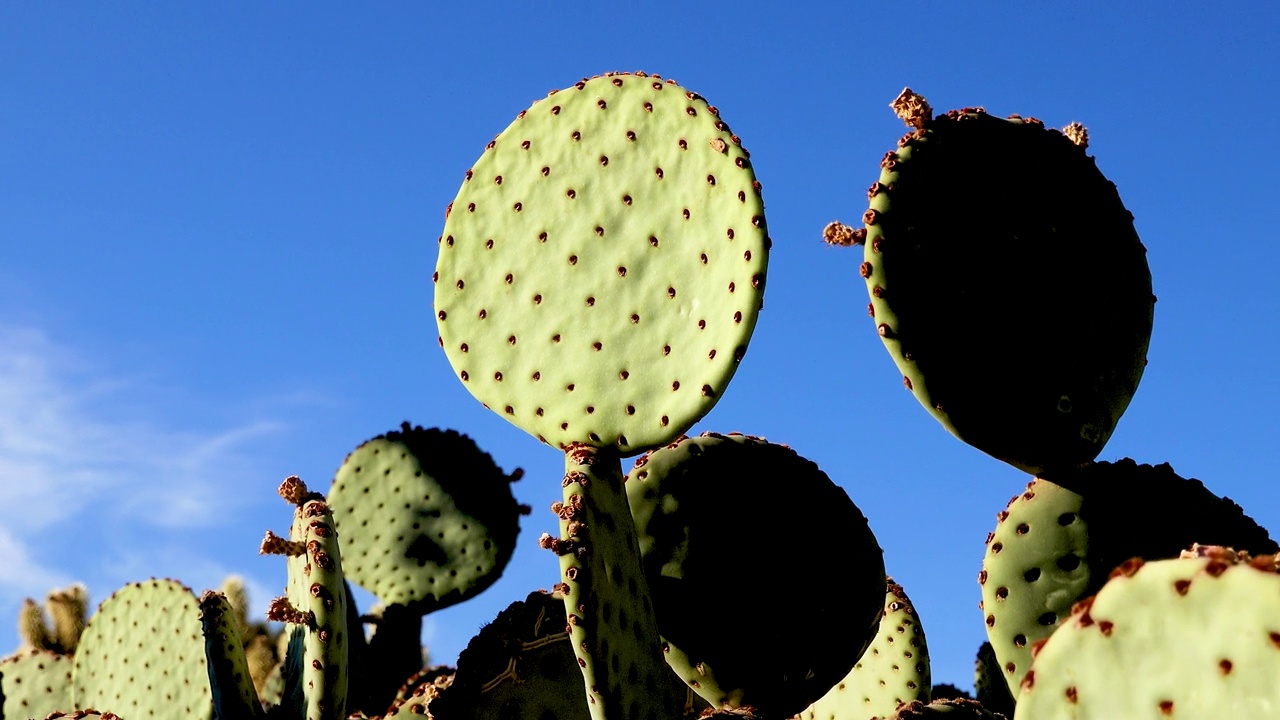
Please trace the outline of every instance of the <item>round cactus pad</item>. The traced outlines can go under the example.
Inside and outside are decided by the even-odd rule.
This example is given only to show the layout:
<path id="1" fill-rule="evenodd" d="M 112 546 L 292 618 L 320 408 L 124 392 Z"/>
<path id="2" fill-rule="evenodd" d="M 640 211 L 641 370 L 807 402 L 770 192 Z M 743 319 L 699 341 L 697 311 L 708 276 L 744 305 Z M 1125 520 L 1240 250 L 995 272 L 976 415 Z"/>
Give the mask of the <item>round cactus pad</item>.
<path id="1" fill-rule="evenodd" d="M 87 625 L 74 659 L 72 698 L 77 707 L 108 708 L 126 718 L 177 717 L 196 719 L 213 717 L 213 702 L 209 683 L 200 608 L 197 599 L 188 588 L 174 581 L 154 579 L 125 586 L 102 603 Z"/>
<path id="2" fill-rule="evenodd" d="M 587 80 L 535 102 L 491 142 L 467 176 L 446 218 L 436 273 L 435 307 L 442 346 L 460 380 L 485 405 L 546 443 L 562 447 L 574 442 L 617 447 L 625 456 L 669 442 L 708 412 L 727 385 L 744 353 L 762 303 L 768 248 L 763 203 L 747 152 L 703 97 L 655 76 L 616 74 Z"/>
<path id="3" fill-rule="evenodd" d="M 847 675 L 875 637 L 884 607 L 886 581 L 881 551 L 865 519 L 848 495 L 814 464 L 787 447 L 744 436 L 708 434 L 695 439 L 685 439 L 641 457 L 627 479 L 627 494 L 637 529 L 640 553 L 668 663 L 688 685 L 715 707 L 752 707 L 767 717 L 789 717 L 804 710 Z"/>
<path id="4" fill-rule="evenodd" d="M 32 650 L 6 659 L 0 663 L 0 719 L 44 718 L 51 713 L 71 706 L 71 684 L 72 662 L 70 657 L 46 651 Z"/>
<path id="5" fill-rule="evenodd" d="M 1115 187 L 1076 140 L 1031 118 L 998 118 L 974 107 L 933 118 L 922 98 L 905 92 L 902 98 L 916 102 L 914 114 L 899 110 L 914 128 L 883 160 L 879 177 L 869 190 L 862 278 L 866 280 L 875 326 L 898 367 L 904 384 L 944 427 L 966 443 L 1029 472 L 1077 465 L 1097 457 L 1133 396 L 1143 372 L 1152 327 L 1154 299 L 1145 250 Z"/>
<path id="6" fill-rule="evenodd" d="M 1036 653 L 1031 671 L 1024 677 L 1015 715 L 1016 720 L 1061 720 L 1085 718 L 1271 718 L 1280 704 L 1280 577 L 1276 571 L 1277 556 L 1264 556 L 1251 560 L 1224 548 L 1201 548 L 1221 553 L 1148 562 L 1134 559 L 1120 567 L 1097 595 L 1081 603 Z"/>
<path id="7" fill-rule="evenodd" d="M 524 510 L 513 498 L 509 484 L 519 475 L 506 475 L 470 438 L 453 431 L 414 427 L 405 422 L 401 429 L 368 440 L 351 453 L 339 468 L 327 497 L 343 547 L 343 568 L 348 577 L 377 596 L 384 603 L 406 605 L 424 613 L 467 599 L 490 586 L 502 573 L 513 552 L 519 530 L 518 518 Z"/>

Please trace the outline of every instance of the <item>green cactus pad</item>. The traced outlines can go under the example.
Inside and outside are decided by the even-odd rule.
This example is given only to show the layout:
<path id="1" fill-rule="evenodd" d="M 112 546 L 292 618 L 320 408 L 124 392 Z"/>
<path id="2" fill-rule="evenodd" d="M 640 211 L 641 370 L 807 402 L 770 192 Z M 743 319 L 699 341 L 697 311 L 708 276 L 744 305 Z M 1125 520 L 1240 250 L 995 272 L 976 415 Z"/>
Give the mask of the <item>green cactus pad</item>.
<path id="1" fill-rule="evenodd" d="M 930 701 L 931 680 L 928 652 L 924 634 L 917 615 L 902 587 L 888 578 L 883 613 L 875 639 L 849 673 L 821 698 L 800 714 L 799 720 L 865 720 L 870 717 L 891 715 L 900 706 L 911 701 Z"/>
<path id="2" fill-rule="evenodd" d="M 501 575 L 514 550 L 519 529 L 518 517 L 528 510 L 517 503 L 509 486 L 520 474 L 506 475 L 470 438 L 452 431 L 414 427 L 405 422 L 401 429 L 370 439 L 348 455 L 338 470 L 328 496 L 336 527 L 342 538 L 344 569 L 350 579 L 375 594 L 384 603 L 408 606 L 422 615 L 469 598 L 489 587 Z"/>
<path id="3" fill-rule="evenodd" d="M 69 720 L 124 720 L 119 716 L 110 712 L 101 712 L 91 709 L 73 711 L 71 712 L 56 712 L 47 716 L 46 720 L 60 720 L 64 719 Z"/>
<path id="4" fill-rule="evenodd" d="M 896 104 L 912 108 L 900 112 L 914 128 L 882 162 L 879 180 L 870 187 L 862 275 L 866 280 L 875 325 L 910 391 L 949 432 L 981 450 L 1029 472 L 1076 465 L 1097 457 L 1133 396 L 1143 372 L 1152 327 L 1154 300 L 1149 269 L 1132 217 L 1084 147 L 1032 118 L 1000 119 L 973 107 L 932 118 L 926 102 L 907 90 Z"/>
<path id="5" fill-rule="evenodd" d="M 56 711 L 72 706 L 71 679 L 73 663 L 70 657 L 41 650 L 32 650 L 6 659 L 0 663 L 0 720 L 24 720 L 28 718 L 43 718 Z"/>
<path id="6" fill-rule="evenodd" d="M 992 712 L 977 701 L 961 698 L 951 698 L 926 703 L 919 701 L 914 701 L 900 708 L 896 712 L 886 716 L 887 720 L 924 720 L 928 718 L 945 718 L 949 720 L 1005 720 L 1005 716 Z"/>
<path id="7" fill-rule="evenodd" d="M 1121 566 L 1097 595 L 1079 605 L 1037 652 L 1031 671 L 1024 677 L 1015 720 L 1057 720 L 1095 718 L 1271 718 L 1280 704 L 1280 584 L 1275 555 L 1248 561 L 1220 548 L 1204 557 L 1185 557 L 1144 563 L 1136 558 Z"/>
<path id="8" fill-rule="evenodd" d="M 975 660 L 975 698 L 989 709 L 1009 717 L 1013 716 L 1015 705 L 1014 699 L 991 643 L 985 641 L 980 647 Z"/>
<path id="9" fill-rule="evenodd" d="M 436 271 L 435 306 L 441 343 L 459 379 L 486 407 L 557 448 L 575 442 L 615 446 L 624 456 L 669 442 L 707 413 L 724 390 L 743 355 L 761 306 L 769 245 L 760 190 L 747 152 L 705 99 L 657 76 L 614 74 L 587 80 L 536 102 L 498 135 L 469 172 L 446 218 Z"/>
<path id="10" fill-rule="evenodd" d="M 80 708 L 110 708 L 125 718 L 172 717 L 195 719 L 213 717 L 213 701 L 209 683 L 199 604 L 191 590 L 175 581 L 154 579 L 125 586 L 103 602 L 86 626 L 74 659 L 72 700 Z"/>
<path id="11" fill-rule="evenodd" d="M 205 653 L 216 716 L 220 720 L 245 720 L 262 717 L 262 707 L 250 674 L 241 633 L 241 626 L 247 626 L 247 620 L 232 603 L 227 596 L 217 592 L 207 591 L 200 597 L 200 607 L 205 643 Z"/>
<path id="12" fill-rule="evenodd" d="M 765 716 L 791 716 L 821 697 L 849 672 L 875 637 L 884 605 L 886 581 L 881 550 L 859 508 L 815 465 L 787 447 L 740 435 L 705 434 L 697 439 L 686 438 L 641 457 L 627 478 L 627 494 L 639 538 L 642 561 L 670 666 L 712 706 L 752 707 Z M 780 602 L 788 609 L 777 622 L 761 623 L 761 618 L 778 617 Z M 774 574 L 766 584 L 759 578 L 765 570 Z"/>
<path id="13" fill-rule="evenodd" d="M 1169 465 L 1142 465 L 1126 458 L 1114 463 L 1100 462 L 1050 475 L 1055 482 L 1037 478 L 998 515 L 998 526 L 988 541 L 980 580 L 987 633 L 1011 692 L 1016 698 L 1023 674 L 1030 665 L 1030 647 L 1051 634 L 1058 621 L 1070 613 L 1072 604 L 1098 591 L 1112 569 L 1134 555 L 1152 560 L 1175 557 L 1193 543 L 1229 545 L 1257 553 L 1274 553 L 1280 548 L 1237 504 L 1213 494 L 1198 480 L 1180 478 Z"/>

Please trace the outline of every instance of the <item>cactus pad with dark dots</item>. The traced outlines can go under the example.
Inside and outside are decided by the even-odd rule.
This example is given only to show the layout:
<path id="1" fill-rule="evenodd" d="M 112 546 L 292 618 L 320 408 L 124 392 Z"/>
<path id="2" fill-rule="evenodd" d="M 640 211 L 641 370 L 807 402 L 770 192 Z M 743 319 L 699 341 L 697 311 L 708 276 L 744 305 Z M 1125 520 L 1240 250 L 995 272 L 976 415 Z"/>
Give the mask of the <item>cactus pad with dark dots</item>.
<path id="1" fill-rule="evenodd" d="M 23 718 L 43 718 L 51 713 L 71 706 L 71 685 L 72 663 L 71 657 L 40 650 L 32 650 L 5 659 L 0 665 L 0 718 L 8 719 Z"/>
<path id="2" fill-rule="evenodd" d="M 948 431 L 978 449 L 1029 472 L 1079 465 L 1098 456 L 1132 397 L 1143 373 L 1153 320 L 1154 298 L 1145 249 L 1116 190 L 1079 143 L 1031 118 L 998 118 L 974 107 L 933 118 L 922 98 L 907 91 L 898 100 L 916 111 L 901 113 L 913 128 L 882 161 L 880 175 L 869 191 L 862 275 L 870 294 L 873 322 L 909 390 Z"/>
<path id="3" fill-rule="evenodd" d="M 1200 548 L 1190 556 L 1147 562 L 1135 558 L 1121 565 L 1095 597 L 1077 604 L 1070 616 L 1037 651 L 1030 671 L 1025 675 L 1015 714 L 1016 720 L 1061 720 L 1089 718 L 1273 718 L 1280 703 L 1280 580 L 1276 556 L 1243 557 L 1226 548 Z"/>
<path id="4" fill-rule="evenodd" d="M 72 695 L 74 705 L 83 708 L 110 708 L 125 718 L 176 717 L 196 719 L 213 717 L 213 704 L 205 655 L 205 645 L 198 601 L 190 590 L 176 581 L 154 579 L 125 586 L 103 602 L 86 627 L 74 660 Z"/>
<path id="5" fill-rule="evenodd" d="M 798 716 L 797 720 L 850 720 L 891 715 L 900 705 L 913 701 L 928 702 L 931 698 L 931 671 L 924 633 L 915 610 L 902 587 L 888 578 L 883 613 L 876 637 L 849 673 L 823 696 Z"/>
<path id="6" fill-rule="evenodd" d="M 813 463 L 787 447 L 739 435 L 706 434 L 698 438 L 686 438 L 641 457 L 627 478 L 627 496 L 637 529 L 642 562 L 669 665 L 712 706 L 753 707 L 766 717 L 789 717 L 804 710 L 847 675 L 875 637 L 884 607 L 886 584 L 882 552 L 865 518 L 847 494 Z M 762 625 L 761 618 L 776 618 Z"/>
<path id="7" fill-rule="evenodd" d="M 715 110 L 698 94 L 654 76 L 615 74 L 583 81 L 536 102 L 498 135 L 470 170 L 446 217 L 435 278 L 435 310 L 442 345 L 459 379 L 486 407 L 557 448 L 576 442 L 615 447 L 625 456 L 669 442 L 707 413 L 725 389 L 745 351 L 762 303 L 769 244 L 760 189 L 749 156 Z"/>
<path id="8" fill-rule="evenodd" d="M 384 603 L 406 605 L 424 614 L 469 598 L 487 588 L 500 577 L 515 548 L 522 508 L 514 499 L 510 485 L 520 475 L 504 473 L 470 438 L 453 431 L 415 427 L 405 423 L 401 429 L 373 438 L 356 448 L 339 467 L 328 496 L 337 530 L 342 542 L 345 575 L 377 596 Z"/>

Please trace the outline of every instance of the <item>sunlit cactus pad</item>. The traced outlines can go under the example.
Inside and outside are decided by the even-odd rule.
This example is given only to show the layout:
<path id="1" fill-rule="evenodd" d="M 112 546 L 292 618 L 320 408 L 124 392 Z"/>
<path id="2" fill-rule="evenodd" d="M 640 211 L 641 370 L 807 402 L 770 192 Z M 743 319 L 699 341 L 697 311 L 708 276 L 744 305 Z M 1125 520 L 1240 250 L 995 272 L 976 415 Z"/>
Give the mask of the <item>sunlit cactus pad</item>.
<path id="1" fill-rule="evenodd" d="M 753 707 L 765 716 L 789 717 L 816 701 L 848 673 L 875 637 L 884 606 L 886 581 L 881 550 L 864 517 L 845 492 L 814 464 L 787 447 L 746 436 L 709 434 L 685 439 L 641 457 L 627 479 L 627 493 L 637 528 L 640 552 L 668 662 L 684 681 L 713 706 Z"/>
<path id="2" fill-rule="evenodd" d="M 614 74 L 583 81 L 536 102 L 498 135 L 471 169 L 449 211 L 440 244 L 434 302 L 441 342 L 458 377 L 484 405 L 545 442 L 561 448 L 574 441 L 616 447 L 626 455 L 666 443 L 700 419 L 723 392 L 744 353 L 761 305 L 769 243 L 759 185 L 747 152 L 704 98 L 658 76 Z"/>
<path id="3" fill-rule="evenodd" d="M 213 704 L 205 655 L 205 645 L 198 601 L 190 590 L 176 581 L 155 579 L 125 586 L 103 602 L 87 624 L 74 660 L 72 697 L 75 706 L 83 708 L 108 708 L 125 718 L 178 717 L 193 719 L 213 717 Z"/>
<path id="4" fill-rule="evenodd" d="M 51 713 L 71 707 L 71 684 L 72 662 L 70 657 L 41 650 L 32 650 L 5 659 L 0 665 L 0 720 L 11 720 L 31 718 L 43 718 Z"/>
<path id="5" fill-rule="evenodd" d="M 891 714 L 900 706 L 913 701 L 930 701 L 931 673 L 924 633 L 915 610 L 902 587 L 888 578 L 883 613 L 876 637 L 850 672 L 821 698 L 799 715 L 797 720 L 858 720 Z"/>
<path id="6" fill-rule="evenodd" d="M 907 91 L 894 106 L 913 129 L 882 159 L 880 176 L 869 191 L 862 276 L 866 279 L 875 324 L 908 389 L 951 433 L 981 450 L 1029 472 L 1076 465 L 1097 457 L 1133 396 L 1143 372 L 1153 321 L 1154 296 L 1145 251 L 1115 187 L 1100 171 L 1077 135 L 1047 128 L 1033 118 L 1000 118 L 973 107 L 934 118 L 923 99 Z"/>
<path id="7" fill-rule="evenodd" d="M 1146 562 L 1136 559 L 1122 566 L 1096 596 L 1077 605 L 1071 616 L 1039 649 L 1030 672 L 1025 676 L 1015 715 L 1016 720 L 1072 720 L 1090 718 L 1273 718 L 1280 703 L 1280 581 L 1274 555 L 1249 560 L 1223 548 L 1199 548 L 1204 556 Z"/>
<path id="8" fill-rule="evenodd" d="M 385 603 L 407 605 L 424 614 L 468 598 L 489 587 L 499 577 L 514 551 L 522 508 L 513 497 L 509 484 L 520 476 L 503 472 L 469 437 L 450 430 L 426 429 L 405 423 L 399 429 L 364 442 L 346 458 L 337 472 L 328 497 L 342 545 L 345 574 Z"/>

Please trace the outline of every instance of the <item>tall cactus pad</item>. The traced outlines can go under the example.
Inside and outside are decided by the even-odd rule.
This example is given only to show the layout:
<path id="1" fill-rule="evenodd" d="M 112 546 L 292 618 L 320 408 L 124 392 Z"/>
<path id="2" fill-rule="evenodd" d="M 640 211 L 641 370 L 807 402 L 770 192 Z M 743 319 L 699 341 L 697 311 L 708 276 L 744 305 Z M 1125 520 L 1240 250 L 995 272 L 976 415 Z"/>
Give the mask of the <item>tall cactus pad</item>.
<path id="1" fill-rule="evenodd" d="M 220 720 L 246 720 L 262 717 L 262 707 L 250 673 L 241 633 L 241 626 L 246 625 L 227 596 L 217 592 L 207 591 L 199 599 L 209 677 L 209 683 L 212 690 L 216 717 Z"/>
<path id="2" fill-rule="evenodd" d="M 883 614 L 875 639 L 847 676 L 799 716 L 799 720 L 865 720 L 870 717 L 891 715 L 901 705 L 914 701 L 929 702 L 932 684 L 927 646 L 922 628 L 914 608 L 900 585 L 888 579 Z"/>
<path id="3" fill-rule="evenodd" d="M 214 707 L 209 682 L 198 600 L 189 589 L 175 581 L 154 579 L 125 586 L 104 601 L 85 628 L 74 660 L 72 697 L 74 706 L 82 708 L 108 708 L 126 718 L 171 717 L 212 719 Z"/>
<path id="4" fill-rule="evenodd" d="M 1013 716 L 1015 704 L 1013 696 L 992 646 L 990 642 L 984 642 L 980 647 L 975 660 L 975 698 L 989 709 L 1009 717 Z"/>
<path id="5" fill-rule="evenodd" d="M 907 90 L 894 106 L 914 129 L 882 160 L 879 180 L 870 187 L 862 275 L 866 279 L 875 324 L 906 385 L 937 420 L 961 440 L 1029 472 L 1076 465 L 1094 458 L 1102 449 L 1137 388 L 1144 368 L 1153 319 L 1154 298 L 1144 249 L 1114 185 L 1103 176 L 1083 146 L 1032 118 L 998 118 L 972 107 L 933 118 L 923 99 Z"/>
<path id="6" fill-rule="evenodd" d="M 5 659 L 0 665 L 0 720 L 24 720 L 28 718 L 43 718 L 51 713 L 72 706 L 71 685 L 72 661 L 69 657 L 42 650 L 33 650 Z"/>
<path id="7" fill-rule="evenodd" d="M 560 448 L 577 441 L 616 448 L 625 456 L 669 442 L 708 412 L 727 385 L 745 351 L 762 303 L 768 249 L 763 204 L 749 155 L 704 98 L 658 76 L 613 74 L 584 81 L 536 102 L 500 133 L 470 170 L 446 218 L 436 272 L 435 306 L 441 342 L 458 377 L 483 404 L 543 441 Z"/>
<path id="8" fill-rule="evenodd" d="M 509 485 L 520 475 L 504 473 L 470 438 L 453 431 L 417 428 L 405 423 L 402 428 L 368 440 L 350 454 L 338 470 L 328 496 L 337 530 L 342 537 L 344 570 L 349 578 L 374 593 L 383 603 L 405 605 L 424 614 L 469 598 L 489 587 L 501 574 L 514 551 L 522 508 L 514 499 Z"/>
<path id="9" fill-rule="evenodd" d="M 1188 557 L 1144 563 L 1136 558 L 1122 566 L 1094 598 L 1078 604 L 1069 619 L 1041 647 L 1024 681 L 1015 720 L 1056 720 L 1098 718 L 1270 718 L 1280 704 L 1280 577 L 1276 571 L 1277 557 L 1240 558 L 1233 552 L 1219 548 L 1203 557 Z"/>
<path id="10" fill-rule="evenodd" d="M 886 581 L 881 550 L 865 519 L 848 495 L 814 464 L 787 447 L 740 435 L 707 434 L 695 439 L 686 438 L 639 458 L 627 481 L 627 493 L 638 534 L 642 561 L 670 666 L 712 706 L 752 707 L 767 717 L 794 715 L 818 699 L 849 672 L 875 637 L 884 605 Z M 761 572 L 774 573 L 762 584 Z M 780 603 L 788 609 L 779 618 Z"/>
<path id="11" fill-rule="evenodd" d="M 558 554 L 562 580 L 555 588 L 563 595 L 570 638 L 583 678 L 588 709 L 593 720 L 668 720 L 673 702 L 665 676 L 670 672 L 663 661 L 650 590 L 640 567 L 635 526 L 629 521 L 628 500 L 617 451 L 579 444 L 571 445 L 565 456 L 566 473 L 562 483 L 564 501 L 552 505 L 560 520 L 560 538 L 543 535 L 540 544 Z"/>
<path id="12" fill-rule="evenodd" d="M 1115 567 L 1134 556 L 1152 560 L 1175 557 L 1193 543 L 1228 545 L 1263 554 L 1280 550 L 1270 536 L 1233 502 L 1212 493 L 1198 480 L 1180 478 L 1168 464 L 1152 466 L 1126 459 L 1114 463 L 1100 462 L 1050 475 L 1054 481 L 1036 479 L 997 516 L 998 523 L 987 544 L 980 581 L 987 632 L 1008 685 L 1015 698 L 1030 661 L 1030 647 L 1051 634 L 1058 621 L 1069 614 L 1073 603 L 1097 592 Z"/>

